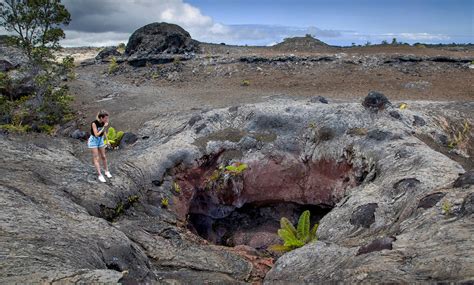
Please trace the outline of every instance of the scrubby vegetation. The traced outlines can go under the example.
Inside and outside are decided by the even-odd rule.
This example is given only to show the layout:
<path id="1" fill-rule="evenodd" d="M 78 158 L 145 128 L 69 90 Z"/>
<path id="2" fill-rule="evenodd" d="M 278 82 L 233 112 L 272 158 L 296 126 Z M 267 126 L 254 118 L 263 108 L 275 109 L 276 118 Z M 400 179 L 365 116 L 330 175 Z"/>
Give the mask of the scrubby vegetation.
<path id="1" fill-rule="evenodd" d="M 247 164 L 239 162 L 235 162 L 227 166 L 221 165 L 215 170 L 212 173 L 206 180 L 206 189 L 213 189 L 218 191 L 224 189 L 228 182 L 230 178 L 240 177 L 248 168 Z"/>
<path id="2" fill-rule="evenodd" d="M 449 140 L 448 147 L 452 149 L 457 147 L 458 146 L 465 144 L 469 141 L 469 135 L 471 127 L 466 119 L 463 124 L 459 129 L 455 129 L 450 132 L 450 136 Z"/>
<path id="3" fill-rule="evenodd" d="M 115 57 L 112 57 L 110 63 L 109 62 L 108 72 L 109 74 L 113 74 L 114 73 L 118 70 L 119 66 Z"/>
<path id="4" fill-rule="evenodd" d="M 7 0 L 0 3 L 0 26 L 13 34 L 8 41 L 24 53 L 28 60 L 16 71 L 23 75 L 20 79 L 11 77 L 8 73 L 0 73 L 0 128 L 12 132 L 24 132 L 32 130 L 40 132 L 51 133 L 55 125 L 65 123 L 73 118 L 72 111 L 70 105 L 72 98 L 69 94 L 67 86 L 63 84 L 61 80 L 74 79 L 74 60 L 70 57 L 65 57 L 61 63 L 57 62 L 53 52 L 60 48 L 59 40 L 65 37 L 61 27 L 70 23 L 70 15 L 60 0 L 36 1 L 21 1 Z M 23 86 L 28 91 L 17 92 Z"/>
<path id="5" fill-rule="evenodd" d="M 274 245 L 270 247 L 271 250 L 281 252 L 291 251 L 292 250 L 304 246 L 304 245 L 317 240 L 316 231 L 317 233 L 318 224 L 316 224 L 310 229 L 310 212 L 311 211 L 307 210 L 302 213 L 300 217 L 296 229 L 293 225 L 287 218 L 283 217 L 280 222 L 281 227 L 278 231 L 278 235 L 283 241 L 283 245 Z"/>

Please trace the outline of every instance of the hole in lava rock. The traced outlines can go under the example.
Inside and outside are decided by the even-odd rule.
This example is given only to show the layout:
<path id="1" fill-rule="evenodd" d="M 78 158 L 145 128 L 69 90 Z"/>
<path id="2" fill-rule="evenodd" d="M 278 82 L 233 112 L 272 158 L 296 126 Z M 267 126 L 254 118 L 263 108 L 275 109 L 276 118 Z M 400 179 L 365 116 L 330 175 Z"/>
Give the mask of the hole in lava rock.
<path id="1" fill-rule="evenodd" d="M 280 219 L 286 216 L 294 225 L 303 211 L 310 210 L 312 225 L 317 222 L 335 206 L 347 193 L 361 182 L 360 174 L 364 169 L 354 169 L 347 160 L 326 160 L 306 162 L 293 155 L 271 155 L 258 160 L 249 160 L 247 170 L 238 176 L 224 175 L 217 170 L 231 162 L 221 153 L 211 157 L 207 157 L 195 168 L 185 170 L 175 175 L 174 179 L 182 191 L 173 202 L 173 209 L 181 219 L 186 219 L 188 228 L 196 234 L 215 244 L 230 246 L 245 245 L 264 250 L 270 245 L 282 243 L 276 232 L 280 227 Z"/>
<path id="2" fill-rule="evenodd" d="M 188 217 L 188 227 L 195 233 L 207 240 L 215 244 L 227 246 L 247 245 L 259 250 L 265 250 L 270 245 L 282 243 L 276 232 L 280 227 L 280 219 L 284 217 L 288 218 L 293 224 L 297 224 L 300 215 L 306 210 L 311 211 L 311 225 L 318 223 L 321 218 L 331 210 L 331 208 L 324 208 L 313 205 L 301 205 L 289 202 L 282 203 L 259 204 L 257 203 L 246 204 L 232 211 L 229 215 L 222 218 L 214 218 L 208 215 L 191 213 Z"/>

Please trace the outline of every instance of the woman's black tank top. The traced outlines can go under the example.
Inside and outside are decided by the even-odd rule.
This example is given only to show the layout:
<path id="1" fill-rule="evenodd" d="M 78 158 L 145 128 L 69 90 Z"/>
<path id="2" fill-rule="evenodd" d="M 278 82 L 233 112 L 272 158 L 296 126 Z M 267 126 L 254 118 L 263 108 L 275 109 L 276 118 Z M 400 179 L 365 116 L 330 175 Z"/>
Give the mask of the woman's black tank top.
<path id="1" fill-rule="evenodd" d="M 93 129 L 92 124 L 95 123 L 97 128 L 97 131 L 99 131 L 103 128 L 104 124 L 97 120 L 96 120 L 91 123 L 91 135 L 94 136 L 94 132 Z M 104 133 L 103 132 L 97 137 L 102 137 Z"/>

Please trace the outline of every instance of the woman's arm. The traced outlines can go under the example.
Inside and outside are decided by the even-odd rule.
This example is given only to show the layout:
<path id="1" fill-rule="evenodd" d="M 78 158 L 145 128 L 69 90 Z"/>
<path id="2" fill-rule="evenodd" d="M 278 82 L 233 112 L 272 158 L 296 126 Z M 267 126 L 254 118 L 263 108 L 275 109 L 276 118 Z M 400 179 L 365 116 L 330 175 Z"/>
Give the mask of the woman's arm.
<path id="1" fill-rule="evenodd" d="M 99 132 L 95 123 L 92 123 L 92 128 L 94 133 L 94 137 L 95 135 L 96 137 L 100 135 L 100 134 L 104 132 L 105 128 L 106 127 L 102 128 L 101 132 L 100 130 Z"/>

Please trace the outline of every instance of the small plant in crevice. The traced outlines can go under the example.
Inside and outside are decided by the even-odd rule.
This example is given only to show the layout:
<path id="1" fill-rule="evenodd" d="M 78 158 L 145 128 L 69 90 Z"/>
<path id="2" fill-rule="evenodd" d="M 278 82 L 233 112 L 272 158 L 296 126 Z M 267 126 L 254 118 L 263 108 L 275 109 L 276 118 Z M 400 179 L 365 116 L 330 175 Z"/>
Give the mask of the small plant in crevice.
<path id="1" fill-rule="evenodd" d="M 124 199 L 125 200 L 121 200 L 114 206 L 116 207 L 108 207 L 104 205 L 100 205 L 101 215 L 102 213 L 103 219 L 104 218 L 109 221 L 112 222 L 116 221 L 121 215 L 125 213 L 125 210 L 129 209 L 131 207 L 140 200 L 138 195 L 131 195 Z"/>
<path id="2" fill-rule="evenodd" d="M 181 193 L 181 189 L 180 185 L 176 182 L 173 182 L 173 190 L 177 193 Z"/>
<path id="3" fill-rule="evenodd" d="M 307 210 L 302 213 L 300 217 L 296 229 L 293 225 L 286 217 L 282 217 L 280 223 L 281 228 L 277 231 L 279 236 L 283 241 L 283 244 L 279 245 L 273 245 L 268 248 L 271 250 L 277 252 L 286 252 L 303 246 L 309 243 L 317 240 L 316 232 L 318 228 L 318 224 L 316 224 L 310 229 L 310 212 L 311 211 Z"/>
<path id="4" fill-rule="evenodd" d="M 250 86 L 250 81 L 248 80 L 244 80 L 241 82 L 241 86 L 248 87 L 246 86 Z"/>
<path id="5" fill-rule="evenodd" d="M 213 189 L 218 190 L 224 189 L 229 181 L 229 179 L 239 177 L 248 169 L 248 165 L 244 163 L 240 162 L 235 162 L 226 166 L 222 165 L 212 172 L 212 173 L 206 180 L 206 189 Z"/>
<path id="6" fill-rule="evenodd" d="M 118 147 L 122 138 L 124 134 L 124 132 L 122 131 L 118 131 L 118 132 L 112 127 L 110 127 L 107 133 L 105 141 L 105 144 L 110 145 L 111 148 L 113 149 Z"/>
<path id="7" fill-rule="evenodd" d="M 356 127 L 354 128 L 350 128 L 347 132 L 347 134 L 352 135 L 359 136 L 363 136 L 367 135 L 368 131 L 368 129 L 366 128 Z"/>
<path id="8" fill-rule="evenodd" d="M 451 215 L 452 213 L 452 206 L 451 202 L 450 202 L 447 200 L 443 202 L 441 206 L 442 212 L 445 215 Z"/>
<path id="9" fill-rule="evenodd" d="M 462 128 L 461 128 L 456 131 L 456 130 L 450 134 L 450 136 L 448 146 L 449 148 L 453 149 L 469 140 L 469 134 L 471 127 L 468 121 L 464 121 Z"/>
<path id="10" fill-rule="evenodd" d="M 132 195 L 128 197 L 127 196 L 127 201 L 131 204 L 135 203 L 139 201 L 139 196 L 137 195 Z"/>
<path id="11" fill-rule="evenodd" d="M 156 80 L 160 77 L 160 73 L 156 71 L 153 71 L 150 76 L 152 80 Z"/>
<path id="12" fill-rule="evenodd" d="M 226 166 L 225 169 L 225 173 L 230 174 L 234 176 L 241 175 L 248 167 L 248 165 L 244 163 L 238 162 L 236 162 L 231 165 Z"/>
<path id="13" fill-rule="evenodd" d="M 161 205 L 163 208 L 167 208 L 169 204 L 169 199 L 167 198 L 162 198 L 161 201 Z"/>

